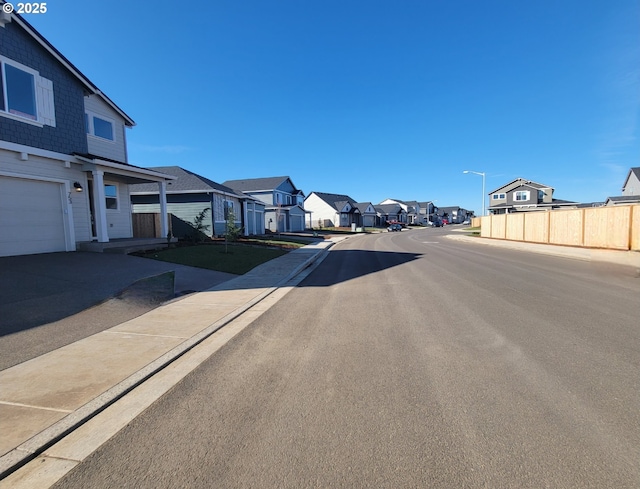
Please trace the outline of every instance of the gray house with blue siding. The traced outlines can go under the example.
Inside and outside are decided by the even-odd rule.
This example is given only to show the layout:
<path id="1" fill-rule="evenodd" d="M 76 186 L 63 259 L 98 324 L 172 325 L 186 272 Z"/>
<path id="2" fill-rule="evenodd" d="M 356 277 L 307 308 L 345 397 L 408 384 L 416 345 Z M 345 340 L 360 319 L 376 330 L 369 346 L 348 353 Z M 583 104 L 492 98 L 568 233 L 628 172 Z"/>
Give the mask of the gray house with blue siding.
<path id="1" fill-rule="evenodd" d="M 265 204 L 265 229 L 271 232 L 296 232 L 305 230 L 305 221 L 304 194 L 298 190 L 288 176 L 272 177 L 225 181 L 223 185 L 232 188 L 237 192 L 257 199 Z"/>
<path id="2" fill-rule="evenodd" d="M 134 126 L 134 121 L 98 88 L 26 21 L 15 13 L 0 15 L 0 230 L 0 256 L 76 250 L 83 242 L 97 241 L 105 243 L 116 238 L 129 238 L 133 236 L 129 187 L 133 183 L 153 183 L 161 194 L 163 225 L 167 230 L 166 183 L 174 177 L 128 164 L 126 145 L 126 130 Z"/>
<path id="3" fill-rule="evenodd" d="M 181 237 L 191 232 L 190 226 L 201 212 L 206 209 L 204 234 L 211 236 L 224 234 L 229 212 L 233 212 L 236 227 L 242 227 L 244 235 L 255 235 L 264 234 L 264 220 L 265 204 L 247 195 L 239 193 L 230 188 L 178 166 L 151 167 L 148 169 L 172 176 L 176 179 L 167 183 L 167 209 L 173 220 L 172 226 L 174 236 Z M 133 213 L 159 213 L 159 194 L 156 185 L 148 183 L 131 185 L 130 190 Z"/>

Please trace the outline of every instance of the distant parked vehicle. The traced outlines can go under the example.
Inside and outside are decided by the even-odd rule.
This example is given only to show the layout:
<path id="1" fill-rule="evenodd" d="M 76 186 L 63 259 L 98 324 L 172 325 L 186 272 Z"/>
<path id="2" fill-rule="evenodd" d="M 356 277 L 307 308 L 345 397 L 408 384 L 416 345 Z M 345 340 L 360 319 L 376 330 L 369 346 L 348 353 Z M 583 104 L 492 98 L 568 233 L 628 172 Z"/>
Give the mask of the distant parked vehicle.
<path id="1" fill-rule="evenodd" d="M 441 227 L 442 225 L 442 221 L 438 219 L 434 219 L 434 220 L 430 222 L 430 226 L 433 227 Z"/>
<path id="2" fill-rule="evenodd" d="M 462 224 L 465 225 L 470 225 L 471 223 L 472 222 L 468 219 L 464 220 Z"/>
<path id="3" fill-rule="evenodd" d="M 443 226 L 446 225 L 450 224 L 448 219 L 447 218 L 443 218 L 442 220 L 442 224 Z"/>
<path id="4" fill-rule="evenodd" d="M 387 229 L 389 232 L 402 231 L 402 226 L 399 224 L 391 224 Z"/>

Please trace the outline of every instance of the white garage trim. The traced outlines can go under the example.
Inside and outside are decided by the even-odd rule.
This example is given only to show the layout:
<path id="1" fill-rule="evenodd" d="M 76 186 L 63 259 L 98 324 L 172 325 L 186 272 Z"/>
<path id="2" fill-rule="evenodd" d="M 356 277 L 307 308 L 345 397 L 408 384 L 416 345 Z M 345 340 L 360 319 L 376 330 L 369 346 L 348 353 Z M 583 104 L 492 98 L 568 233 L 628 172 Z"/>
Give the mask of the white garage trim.
<path id="1" fill-rule="evenodd" d="M 63 215 L 62 221 L 65 244 L 65 251 L 76 251 L 75 238 L 75 232 L 73 220 L 73 212 L 71 203 L 72 195 L 70 187 L 70 182 L 66 180 L 54 178 L 41 177 L 11 172 L 0 171 L 0 177 L 16 178 L 26 180 L 50 183 L 55 183 L 60 185 L 60 191 L 61 207 Z"/>

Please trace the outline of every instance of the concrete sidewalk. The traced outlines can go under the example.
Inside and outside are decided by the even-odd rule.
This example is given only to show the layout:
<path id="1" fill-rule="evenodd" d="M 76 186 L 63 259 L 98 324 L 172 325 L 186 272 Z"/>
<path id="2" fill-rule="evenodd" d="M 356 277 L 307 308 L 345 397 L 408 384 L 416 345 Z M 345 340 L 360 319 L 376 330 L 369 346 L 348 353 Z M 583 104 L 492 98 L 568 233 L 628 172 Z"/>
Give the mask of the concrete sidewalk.
<path id="1" fill-rule="evenodd" d="M 596 249 L 546 244 L 542 244 L 487 238 L 482 238 L 459 234 L 455 235 L 451 234 L 446 238 L 465 242 L 484 245 L 518 250 L 592 262 L 601 262 L 608 263 L 630 267 L 640 270 L 640 252 L 633 251 L 615 250 Z M 461 233 L 467 231 L 463 230 L 455 230 Z"/>
<path id="2" fill-rule="evenodd" d="M 0 479 L 5 477 L 152 376 L 219 329 L 259 302 L 314 262 L 320 254 L 342 238 L 335 238 L 306 246 L 270 261 L 241 276 L 204 291 L 171 302 L 124 323 L 0 372 L 0 434 Z"/>

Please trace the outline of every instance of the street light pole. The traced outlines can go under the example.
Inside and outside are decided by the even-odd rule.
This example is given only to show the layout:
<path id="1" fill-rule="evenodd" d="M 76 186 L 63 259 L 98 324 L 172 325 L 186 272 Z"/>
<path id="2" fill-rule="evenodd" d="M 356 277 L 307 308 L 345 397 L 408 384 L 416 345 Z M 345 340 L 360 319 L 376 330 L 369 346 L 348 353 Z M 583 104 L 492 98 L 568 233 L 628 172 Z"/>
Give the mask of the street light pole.
<path id="1" fill-rule="evenodd" d="M 483 172 L 478 172 L 466 170 L 462 172 L 465 174 L 471 173 L 482 176 L 482 216 L 486 215 L 485 214 L 485 180 L 486 174 Z"/>

